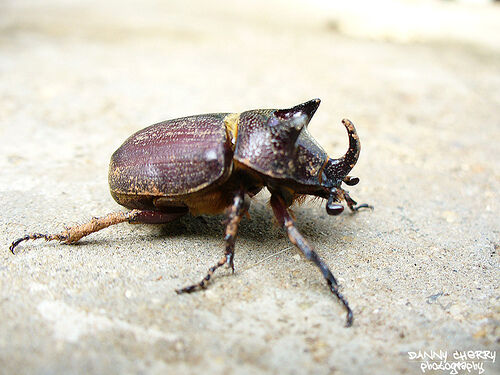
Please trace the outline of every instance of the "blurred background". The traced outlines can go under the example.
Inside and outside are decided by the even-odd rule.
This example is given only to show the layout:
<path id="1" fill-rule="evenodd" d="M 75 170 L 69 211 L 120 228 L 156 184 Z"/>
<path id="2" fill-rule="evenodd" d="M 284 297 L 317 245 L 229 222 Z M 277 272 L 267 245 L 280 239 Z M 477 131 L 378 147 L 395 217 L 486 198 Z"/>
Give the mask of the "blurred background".
<path id="1" fill-rule="evenodd" d="M 221 277 L 207 292 L 177 299 L 172 290 L 200 277 L 221 253 L 221 218 L 209 219 L 206 227 L 188 218 L 178 227 L 122 227 L 100 233 L 79 248 L 30 242 L 15 258 L 5 252 L 0 271 L 0 306 L 5 319 L 0 324 L 0 365 L 6 373 L 160 373 L 178 371 L 301 373 L 418 373 L 418 364 L 408 361 L 407 350 L 498 349 L 500 313 L 498 288 L 500 155 L 500 4 L 494 1 L 382 0 L 329 1 L 325 0 L 187 1 L 1 0 L 0 9 L 0 193 L 3 249 L 25 232 L 49 231 L 118 209 L 107 191 L 107 168 L 110 155 L 130 134 L 148 125 L 171 118 L 210 112 L 237 112 L 258 108 L 286 108 L 319 96 L 323 102 L 308 128 L 333 158 L 345 153 L 348 141 L 340 119 L 351 118 L 358 130 L 363 150 L 353 175 L 361 178 L 360 185 L 349 189 L 356 200 L 373 204 L 376 211 L 331 218 L 324 213 L 324 202 L 309 203 L 296 209 L 300 229 L 309 237 L 341 282 L 357 317 L 354 329 L 344 330 L 342 309 L 330 298 L 316 269 L 294 258 L 293 248 L 273 257 L 277 250 L 290 246 L 277 228 L 272 228 L 265 195 L 254 202 L 251 221 L 243 222 L 236 260 L 236 277 Z M 271 259 L 248 271 L 249 267 L 267 257 Z"/>

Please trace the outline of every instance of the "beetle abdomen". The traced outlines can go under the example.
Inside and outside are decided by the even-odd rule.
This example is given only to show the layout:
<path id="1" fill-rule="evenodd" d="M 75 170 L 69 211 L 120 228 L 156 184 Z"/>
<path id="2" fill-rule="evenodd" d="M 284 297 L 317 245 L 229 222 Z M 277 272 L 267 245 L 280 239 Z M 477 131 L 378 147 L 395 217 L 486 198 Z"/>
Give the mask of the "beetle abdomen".
<path id="1" fill-rule="evenodd" d="M 121 195 L 132 195 L 162 197 L 171 197 L 193 193 L 213 184 L 218 180 L 228 176 L 231 170 L 233 150 L 227 136 L 224 120 L 227 114 L 221 113 L 186 117 L 167 121 L 156 124 L 139 131 L 127 139 L 121 147 L 116 150 L 111 159 L 109 173 L 109 183 L 111 192 L 114 198 Z"/>

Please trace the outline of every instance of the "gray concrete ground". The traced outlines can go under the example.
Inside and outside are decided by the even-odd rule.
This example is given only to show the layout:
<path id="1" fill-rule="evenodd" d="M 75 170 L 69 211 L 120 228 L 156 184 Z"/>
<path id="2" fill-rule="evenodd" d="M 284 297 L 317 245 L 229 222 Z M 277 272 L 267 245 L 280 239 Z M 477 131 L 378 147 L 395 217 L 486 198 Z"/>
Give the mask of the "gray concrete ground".
<path id="1" fill-rule="evenodd" d="M 360 0 L 348 6 L 330 2 L 156 1 L 137 2 L 9 1 L 0 2 L 0 200 L 1 204 L 0 325 L 0 374 L 154 373 L 419 374 L 421 362 L 409 358 L 408 352 L 443 350 L 451 357 L 454 350 L 499 350 L 499 155 L 500 133 L 500 8 L 431 1 L 385 1 L 376 7 Z M 110 155 L 132 132 L 160 120 L 198 113 L 290 106 L 317 96 L 324 100 L 309 129 L 334 158 L 346 151 L 347 137 L 340 121 L 344 116 L 356 123 L 364 150 L 353 174 L 362 181 L 350 190 L 354 198 L 375 205 L 375 210 L 328 218 L 322 202 L 310 202 L 295 209 L 300 228 L 338 277 L 356 315 L 353 328 L 344 328 L 344 310 L 329 293 L 319 272 L 298 255 L 273 222 L 265 193 L 253 200 L 250 220 L 243 220 L 237 245 L 235 276 L 221 270 L 208 290 L 178 297 L 173 290 L 198 280 L 222 253 L 222 217 L 186 218 L 168 225 L 146 226 L 118 225 L 86 238 L 74 247 L 41 241 L 24 243 L 14 257 L 7 250 L 12 240 L 29 232 L 57 232 L 63 227 L 120 209 L 107 192 L 107 168 Z M 499 373 L 498 360 L 482 360 L 487 374 Z"/>

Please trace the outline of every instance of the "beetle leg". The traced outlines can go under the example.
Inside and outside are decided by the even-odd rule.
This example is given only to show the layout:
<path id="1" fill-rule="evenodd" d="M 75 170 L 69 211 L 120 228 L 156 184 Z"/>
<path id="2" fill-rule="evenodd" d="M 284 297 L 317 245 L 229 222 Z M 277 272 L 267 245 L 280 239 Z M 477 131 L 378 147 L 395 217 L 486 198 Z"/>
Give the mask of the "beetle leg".
<path id="1" fill-rule="evenodd" d="M 357 212 L 359 209 L 366 208 L 373 210 L 375 208 L 374 207 L 368 204 L 364 203 L 365 204 L 360 204 L 358 205 L 356 201 L 351 198 L 347 191 L 343 190 L 342 192 L 345 200 L 348 206 L 353 212 Z"/>
<path id="2" fill-rule="evenodd" d="M 226 244 L 224 256 L 213 266 L 209 269 L 207 275 L 198 284 L 194 284 L 175 291 L 179 294 L 184 293 L 190 293 L 200 289 L 205 289 L 212 276 L 217 269 L 226 264 L 231 268 L 234 274 L 234 247 L 239 224 L 242 218 L 248 210 L 248 206 L 244 199 L 244 192 L 240 191 L 234 197 L 232 206 L 229 209 L 228 218 L 225 231 L 225 240 Z"/>
<path id="3" fill-rule="evenodd" d="M 131 224 L 162 224 L 170 222 L 182 216 L 186 215 L 189 211 L 187 207 L 171 207 L 169 208 L 165 208 L 166 212 L 155 211 L 145 210 L 134 210 L 130 212 L 130 216 L 127 221 Z"/>
<path id="4" fill-rule="evenodd" d="M 36 233 L 27 235 L 14 241 L 8 249 L 13 253 L 17 245 L 24 241 L 38 239 L 42 238 L 48 241 L 56 240 L 68 244 L 72 244 L 78 241 L 85 236 L 116 224 L 124 222 L 135 223 L 165 223 L 185 214 L 185 212 L 171 213 L 164 213 L 156 211 L 143 211 L 135 209 L 126 213 L 122 212 L 111 213 L 99 218 L 95 217 L 90 221 L 84 224 L 74 226 L 67 228 L 62 232 L 57 234 L 44 234 Z"/>
<path id="5" fill-rule="evenodd" d="M 271 205 L 275 215 L 279 223 L 286 231 L 290 240 L 304 255 L 307 259 L 311 261 L 319 268 L 323 275 L 331 292 L 337 297 L 344 306 L 347 312 L 346 325 L 348 327 L 352 325 L 353 319 L 353 314 L 346 299 L 344 297 L 339 291 L 339 286 L 335 278 L 327 266 L 317 254 L 307 241 L 296 228 L 294 221 L 283 199 L 280 195 L 274 194 L 271 197 Z"/>
<path id="6" fill-rule="evenodd" d="M 134 215 L 137 210 L 133 210 L 128 213 L 119 212 L 115 213 L 111 213 L 103 217 L 99 218 L 94 217 L 90 222 L 83 224 L 67 228 L 63 232 L 56 234 L 44 234 L 36 233 L 27 235 L 14 241 L 9 248 L 14 255 L 14 249 L 20 243 L 27 240 L 33 240 L 43 238 L 47 241 L 56 240 L 68 244 L 75 243 L 83 237 L 89 234 L 100 230 L 112 225 L 127 221 L 130 217 Z"/>

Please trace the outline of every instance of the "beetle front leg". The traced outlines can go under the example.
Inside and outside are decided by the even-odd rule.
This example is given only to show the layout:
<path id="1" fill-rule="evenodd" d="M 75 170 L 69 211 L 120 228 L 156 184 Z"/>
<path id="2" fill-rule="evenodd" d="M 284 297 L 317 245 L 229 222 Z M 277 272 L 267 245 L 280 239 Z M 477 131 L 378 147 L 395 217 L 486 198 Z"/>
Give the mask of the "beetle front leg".
<path id="1" fill-rule="evenodd" d="M 243 216 L 249 208 L 245 201 L 244 196 L 244 192 L 240 191 L 234 196 L 233 203 L 229 209 L 228 218 L 225 233 L 225 240 L 226 244 L 224 256 L 219 261 L 219 262 L 210 268 L 207 274 L 198 284 L 194 284 L 175 291 L 179 294 L 193 292 L 199 289 L 205 289 L 215 271 L 226 263 L 231 269 L 234 274 L 234 247 L 239 224 Z"/>
<path id="2" fill-rule="evenodd" d="M 372 210 L 375 208 L 374 207 L 370 205 L 365 203 L 361 204 L 358 205 L 356 201 L 350 197 L 350 196 L 347 191 L 343 190 L 342 189 L 342 193 L 345 200 L 347 204 L 351 211 L 356 212 L 361 209 L 363 208 L 367 208 Z"/>
<path id="3" fill-rule="evenodd" d="M 296 228 L 294 221 L 282 197 L 276 193 L 271 196 L 271 205 L 275 215 L 279 223 L 286 231 L 291 242 L 303 253 L 306 258 L 314 263 L 321 271 L 328 285 L 330 290 L 341 302 L 344 306 L 347 312 L 346 323 L 347 327 L 351 326 L 353 321 L 353 314 L 346 299 L 344 297 L 339 291 L 339 286 L 335 278 L 327 266 L 317 254 L 307 241 Z"/>

